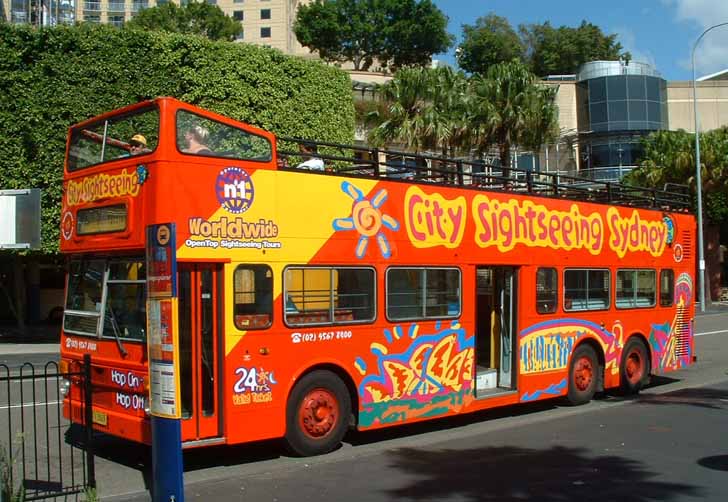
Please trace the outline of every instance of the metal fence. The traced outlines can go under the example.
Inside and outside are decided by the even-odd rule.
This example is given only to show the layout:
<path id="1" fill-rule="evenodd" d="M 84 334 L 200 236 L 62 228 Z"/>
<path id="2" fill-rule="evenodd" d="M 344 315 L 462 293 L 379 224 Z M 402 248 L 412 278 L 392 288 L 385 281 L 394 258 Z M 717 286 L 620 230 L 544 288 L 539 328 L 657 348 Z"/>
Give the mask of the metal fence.
<path id="1" fill-rule="evenodd" d="M 0 450 L 0 492 L 0 501 L 13 500 L 16 494 L 23 492 L 25 501 L 48 499 L 59 497 L 64 500 L 70 495 L 82 493 L 90 488 L 95 488 L 95 477 L 92 428 L 73 425 L 63 415 L 63 391 L 64 381 L 80 381 L 85 422 L 91 424 L 92 402 L 90 371 L 90 359 L 87 355 L 82 370 L 61 372 L 56 362 L 50 362 L 39 368 L 27 362 L 17 369 L 0 364 Z"/>

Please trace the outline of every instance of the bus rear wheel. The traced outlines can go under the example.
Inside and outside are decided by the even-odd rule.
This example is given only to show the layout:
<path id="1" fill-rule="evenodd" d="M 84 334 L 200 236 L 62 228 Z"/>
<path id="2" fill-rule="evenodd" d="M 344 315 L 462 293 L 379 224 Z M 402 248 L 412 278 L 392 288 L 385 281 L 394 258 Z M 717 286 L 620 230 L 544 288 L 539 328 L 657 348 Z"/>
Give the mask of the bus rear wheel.
<path id="1" fill-rule="evenodd" d="M 287 424 L 285 438 L 289 448 L 293 453 L 302 456 L 311 456 L 327 453 L 338 447 L 346 432 L 350 422 L 351 410 L 351 400 L 347 387 L 337 375 L 329 371 L 318 370 L 305 375 L 294 387 L 287 404 Z"/>
<path id="2" fill-rule="evenodd" d="M 567 398 L 569 403 L 573 405 L 580 405 L 589 402 L 593 397 L 595 393 L 597 384 L 599 367 L 597 356 L 594 349 L 590 345 L 582 344 L 573 352 L 569 370 L 569 377 Z"/>
<path id="3" fill-rule="evenodd" d="M 649 382 L 650 364 L 647 349 L 642 341 L 638 338 L 633 337 L 627 343 L 624 348 L 620 368 L 620 388 L 626 394 L 636 394 Z"/>

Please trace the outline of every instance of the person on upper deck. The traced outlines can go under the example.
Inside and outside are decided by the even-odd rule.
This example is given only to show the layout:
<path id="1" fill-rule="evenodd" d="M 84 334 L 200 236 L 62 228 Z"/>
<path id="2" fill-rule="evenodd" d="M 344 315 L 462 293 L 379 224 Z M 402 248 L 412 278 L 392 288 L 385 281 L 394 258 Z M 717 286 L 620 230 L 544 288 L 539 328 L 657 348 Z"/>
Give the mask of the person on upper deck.
<path id="1" fill-rule="evenodd" d="M 300 163 L 296 168 L 303 169 L 322 171 L 324 170 L 324 163 L 322 159 L 317 156 L 317 148 L 315 144 L 308 142 L 299 143 L 299 150 L 303 158 L 307 159 Z"/>
<path id="2" fill-rule="evenodd" d="M 147 141 L 145 136 L 141 134 L 134 134 L 128 143 L 128 153 L 125 153 L 122 157 L 139 155 L 150 152 L 149 148 L 147 148 Z"/>
<path id="3" fill-rule="evenodd" d="M 210 155 L 213 153 L 206 144 L 210 132 L 205 127 L 198 125 L 193 126 L 184 133 L 184 137 L 187 147 L 182 151 L 185 153 L 190 153 L 200 155 Z"/>

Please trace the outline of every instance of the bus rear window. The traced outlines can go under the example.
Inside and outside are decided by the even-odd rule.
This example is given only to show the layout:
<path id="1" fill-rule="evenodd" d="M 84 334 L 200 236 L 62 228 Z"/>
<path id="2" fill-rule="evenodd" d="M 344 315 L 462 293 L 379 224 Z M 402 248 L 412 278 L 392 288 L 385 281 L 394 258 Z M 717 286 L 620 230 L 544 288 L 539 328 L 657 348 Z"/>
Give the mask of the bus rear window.
<path id="1" fill-rule="evenodd" d="M 186 111 L 179 110 L 176 117 L 176 134 L 178 150 L 185 154 L 218 157 L 266 162 L 272 159 L 272 145 L 267 139 L 244 130 L 202 117 Z"/>
<path id="2" fill-rule="evenodd" d="M 156 106 L 150 106 L 129 113 L 113 117 L 75 128 L 71 133 L 67 164 L 69 171 L 74 171 L 106 162 L 136 155 L 142 155 L 154 151 L 158 145 L 159 137 L 159 112 Z"/>

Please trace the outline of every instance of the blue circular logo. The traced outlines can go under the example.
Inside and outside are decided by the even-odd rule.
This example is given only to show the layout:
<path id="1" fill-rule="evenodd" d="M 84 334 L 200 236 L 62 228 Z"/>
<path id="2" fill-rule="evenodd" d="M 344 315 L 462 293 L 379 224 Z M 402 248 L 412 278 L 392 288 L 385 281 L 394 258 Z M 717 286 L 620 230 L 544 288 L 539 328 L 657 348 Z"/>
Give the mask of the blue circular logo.
<path id="1" fill-rule="evenodd" d="M 663 220 L 666 226 L 667 231 L 666 240 L 666 244 L 669 244 L 668 245 L 672 243 L 674 239 L 674 223 L 670 217 L 669 216 L 665 216 L 664 215 Z"/>
<path id="2" fill-rule="evenodd" d="M 249 209 L 252 204 L 254 197 L 254 189 L 252 181 L 249 174 L 243 169 L 235 167 L 227 167 L 222 170 L 217 177 L 216 186 L 216 192 L 217 198 L 223 208 L 232 213 L 239 214 L 244 212 Z"/>

